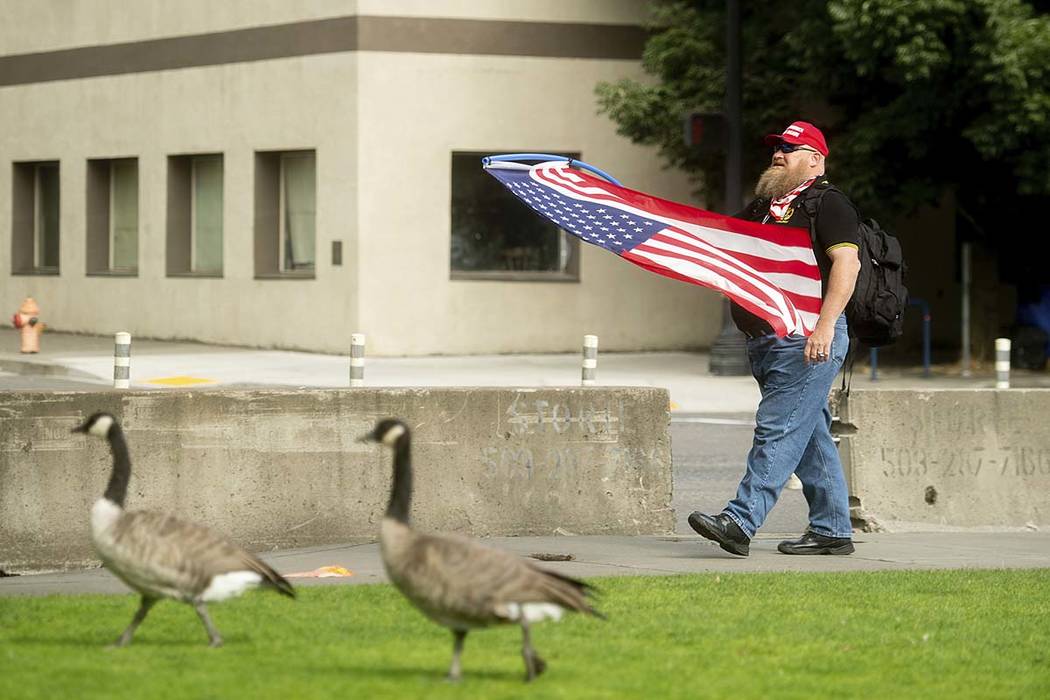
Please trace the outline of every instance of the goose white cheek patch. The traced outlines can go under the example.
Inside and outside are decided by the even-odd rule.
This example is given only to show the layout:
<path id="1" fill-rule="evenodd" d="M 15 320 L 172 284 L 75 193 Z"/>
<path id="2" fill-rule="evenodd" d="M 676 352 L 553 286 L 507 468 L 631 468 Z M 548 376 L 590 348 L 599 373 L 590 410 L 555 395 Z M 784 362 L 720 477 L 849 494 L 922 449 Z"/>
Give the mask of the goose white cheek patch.
<path id="1" fill-rule="evenodd" d="M 109 431 L 113 423 L 113 418 L 107 415 L 103 415 L 98 418 L 87 431 L 92 435 L 103 438 L 107 437 Z"/>
<path id="2" fill-rule="evenodd" d="M 394 425 L 382 435 L 382 443 L 388 446 L 393 446 L 397 439 L 399 439 L 405 432 L 405 428 L 400 425 Z"/>

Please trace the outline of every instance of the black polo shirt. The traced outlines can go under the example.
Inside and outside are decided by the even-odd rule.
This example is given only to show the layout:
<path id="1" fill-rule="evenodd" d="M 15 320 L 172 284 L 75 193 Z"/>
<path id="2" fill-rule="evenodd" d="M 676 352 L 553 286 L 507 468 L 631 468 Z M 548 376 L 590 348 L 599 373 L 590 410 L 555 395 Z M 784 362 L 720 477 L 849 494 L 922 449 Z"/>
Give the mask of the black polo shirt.
<path id="1" fill-rule="evenodd" d="M 822 282 L 822 299 L 827 289 L 831 265 L 831 260 L 827 253 L 834 249 L 846 245 L 859 249 L 859 218 L 855 207 L 846 196 L 837 190 L 832 190 L 823 195 L 816 224 L 814 251 Z M 802 204 L 805 198 L 817 196 L 820 190 L 830 186 L 830 181 L 822 176 L 794 200 L 785 220 L 779 221 L 768 218 L 770 199 L 755 199 L 735 217 L 777 225 L 784 225 L 810 229 L 810 218 Z M 769 323 L 736 304 L 731 303 L 731 313 L 736 326 L 747 335 L 756 336 L 774 332 Z"/>

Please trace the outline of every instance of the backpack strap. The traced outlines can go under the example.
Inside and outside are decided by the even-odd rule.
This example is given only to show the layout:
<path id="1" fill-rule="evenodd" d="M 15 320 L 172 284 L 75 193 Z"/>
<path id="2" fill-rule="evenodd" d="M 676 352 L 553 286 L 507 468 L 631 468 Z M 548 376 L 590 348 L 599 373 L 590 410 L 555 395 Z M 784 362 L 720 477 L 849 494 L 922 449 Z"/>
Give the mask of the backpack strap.
<path id="1" fill-rule="evenodd" d="M 768 209 L 769 203 L 769 199 L 756 198 L 749 203 L 744 209 L 737 213 L 732 215 L 735 218 L 739 218 L 750 221 L 761 222 L 763 217 L 762 215 L 764 210 Z"/>
<path id="2" fill-rule="evenodd" d="M 831 191 L 842 192 L 829 183 L 827 184 L 817 184 L 810 187 L 805 198 L 802 203 L 803 209 L 809 218 L 809 228 L 811 244 L 814 248 L 817 244 L 816 225 L 818 212 L 824 196 Z M 848 325 L 849 348 L 842 369 L 842 382 L 841 391 L 845 396 L 849 396 L 856 357 L 856 345 L 858 341 L 851 328 Z M 858 220 L 860 220 L 860 214 L 858 209 Z M 852 206 L 852 201 L 847 199 Z"/>
<path id="3" fill-rule="evenodd" d="M 848 397 L 850 393 L 852 379 L 857 352 L 856 344 L 857 340 L 852 331 L 853 330 L 849 330 L 849 348 L 842 369 L 842 383 L 841 390 L 842 394 Z"/>
<path id="4" fill-rule="evenodd" d="M 814 247 L 816 244 L 816 223 L 819 210 L 824 196 L 830 191 L 839 191 L 834 185 L 819 183 L 808 188 L 804 195 L 802 203 L 802 207 L 809 219 L 809 227 L 811 243 Z"/>

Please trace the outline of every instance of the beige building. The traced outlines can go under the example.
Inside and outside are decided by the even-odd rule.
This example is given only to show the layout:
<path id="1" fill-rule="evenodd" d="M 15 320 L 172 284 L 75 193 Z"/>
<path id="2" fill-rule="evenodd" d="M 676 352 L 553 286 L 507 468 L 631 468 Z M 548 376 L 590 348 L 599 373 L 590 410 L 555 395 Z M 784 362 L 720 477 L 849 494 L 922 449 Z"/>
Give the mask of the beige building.
<path id="1" fill-rule="evenodd" d="M 617 176 L 625 185 L 682 202 L 692 199 L 684 176 L 662 169 L 654 151 L 629 144 L 606 116 L 597 115 L 594 86 L 600 81 L 639 76 L 645 2 L 632 0 L 183 0 L 0 0 L 0 234 L 0 297 L 11 314 L 27 294 L 39 300 L 44 322 L 56 329 L 272 347 L 346 352 L 352 332 L 366 333 L 369 354 L 394 355 L 577 350 L 584 333 L 598 334 L 604 350 L 674 349 L 709 345 L 720 329 L 720 302 L 715 293 L 647 273 L 594 246 L 578 245 L 511 199 L 479 167 L 482 154 L 523 151 L 575 154 Z"/>

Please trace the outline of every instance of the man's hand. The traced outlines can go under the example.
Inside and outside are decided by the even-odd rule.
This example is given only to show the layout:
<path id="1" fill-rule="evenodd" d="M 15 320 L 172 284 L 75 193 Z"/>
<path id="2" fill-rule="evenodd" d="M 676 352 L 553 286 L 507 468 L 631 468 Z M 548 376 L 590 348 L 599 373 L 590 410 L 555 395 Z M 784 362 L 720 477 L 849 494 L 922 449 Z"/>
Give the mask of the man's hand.
<path id="1" fill-rule="evenodd" d="M 845 308 L 853 292 L 860 266 L 857 248 L 851 245 L 831 249 L 827 253 L 832 263 L 829 275 L 828 287 L 814 331 L 807 341 L 804 351 L 804 356 L 807 363 L 827 362 L 831 355 L 831 348 L 837 320 Z"/>
<path id="2" fill-rule="evenodd" d="M 806 363 L 817 363 L 826 361 L 830 358 L 831 352 L 831 348 L 835 330 L 834 325 L 822 324 L 818 322 L 817 326 L 808 339 L 804 351 L 804 355 Z"/>

